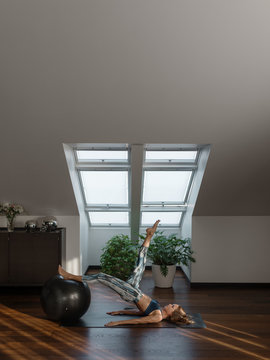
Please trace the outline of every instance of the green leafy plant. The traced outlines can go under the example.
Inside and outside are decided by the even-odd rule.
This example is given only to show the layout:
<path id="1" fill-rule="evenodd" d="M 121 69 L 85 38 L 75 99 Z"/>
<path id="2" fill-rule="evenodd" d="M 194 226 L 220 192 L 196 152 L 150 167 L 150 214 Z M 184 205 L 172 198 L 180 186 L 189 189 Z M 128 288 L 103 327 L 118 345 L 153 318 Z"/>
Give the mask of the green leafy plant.
<path id="1" fill-rule="evenodd" d="M 102 272 L 119 278 L 126 281 L 134 269 L 134 265 L 137 257 L 138 248 L 138 244 L 139 240 L 135 243 L 126 235 L 120 234 L 122 235 L 115 235 L 108 241 L 106 245 L 102 250 L 103 252 L 100 258 L 101 268 L 102 266 Z"/>
<path id="2" fill-rule="evenodd" d="M 183 265 L 187 265 L 191 262 L 195 262 L 195 259 L 192 257 L 193 251 L 191 250 L 190 239 L 183 239 L 177 238 L 176 234 L 172 234 L 168 236 L 165 236 L 162 231 L 157 231 L 154 237 L 151 241 L 148 252 L 148 256 L 152 261 L 156 265 L 160 265 L 161 274 L 166 277 L 168 273 L 168 269 L 167 265 L 174 265 L 182 263 Z M 144 239 L 144 236 L 140 235 L 140 238 Z"/>

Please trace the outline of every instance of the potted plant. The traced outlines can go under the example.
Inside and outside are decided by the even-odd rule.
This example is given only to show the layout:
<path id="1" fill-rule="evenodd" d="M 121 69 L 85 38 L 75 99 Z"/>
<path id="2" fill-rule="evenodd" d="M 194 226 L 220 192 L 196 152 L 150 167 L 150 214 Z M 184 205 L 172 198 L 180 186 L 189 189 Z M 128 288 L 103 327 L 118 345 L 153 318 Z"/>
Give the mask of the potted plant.
<path id="1" fill-rule="evenodd" d="M 107 274 L 112 275 L 126 281 L 134 269 L 134 265 L 137 257 L 138 247 L 138 241 L 135 243 L 130 240 L 129 236 L 121 234 L 122 235 L 115 235 L 108 241 L 106 245 L 102 250 L 103 252 L 100 258 L 101 267 L 103 272 Z"/>
<path id="2" fill-rule="evenodd" d="M 191 262 L 195 262 L 195 259 L 192 257 L 193 251 L 191 250 L 190 239 L 183 239 L 177 238 L 176 234 L 172 234 L 168 236 L 164 235 L 162 231 L 158 231 L 152 240 L 148 252 L 148 256 L 152 262 L 152 272 L 155 284 L 155 286 L 159 287 L 166 288 L 172 287 L 176 269 L 176 264 L 180 264 L 187 265 Z"/>

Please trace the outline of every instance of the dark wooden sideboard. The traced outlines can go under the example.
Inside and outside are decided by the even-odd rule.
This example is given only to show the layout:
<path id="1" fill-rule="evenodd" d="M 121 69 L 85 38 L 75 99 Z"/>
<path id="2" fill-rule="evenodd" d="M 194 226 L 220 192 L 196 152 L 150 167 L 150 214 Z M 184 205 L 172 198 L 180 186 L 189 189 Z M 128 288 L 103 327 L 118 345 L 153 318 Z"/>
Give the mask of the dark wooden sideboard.
<path id="1" fill-rule="evenodd" d="M 8 232 L 4 229 L 0 229 L 0 286 L 26 286 L 43 285 L 46 280 L 57 273 L 58 264 L 62 264 L 65 254 L 65 228 L 60 228 L 52 232 L 43 232 L 39 231 L 31 232 L 27 232 L 23 229 L 16 229 L 12 232 Z"/>

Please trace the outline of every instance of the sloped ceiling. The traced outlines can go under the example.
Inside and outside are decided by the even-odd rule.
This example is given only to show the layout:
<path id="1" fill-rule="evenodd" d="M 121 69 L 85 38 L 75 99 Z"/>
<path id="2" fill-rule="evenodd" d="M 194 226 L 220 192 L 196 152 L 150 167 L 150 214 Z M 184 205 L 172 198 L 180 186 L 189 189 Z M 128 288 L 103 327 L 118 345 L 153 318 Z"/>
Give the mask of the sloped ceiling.
<path id="1" fill-rule="evenodd" d="M 63 143 L 91 142 L 212 144 L 212 150 L 195 210 L 195 215 L 270 215 L 270 154 L 269 150 L 270 130 L 270 24 L 269 20 L 270 2 L 241 0 L 192 0 L 135 0 L 77 0 L 2 0 L 0 4 L 1 68 L 1 128 L 0 152 L 1 156 L 0 201 L 10 200 L 23 204 L 29 214 L 44 214 L 67 215 L 78 214 L 63 151 Z"/>

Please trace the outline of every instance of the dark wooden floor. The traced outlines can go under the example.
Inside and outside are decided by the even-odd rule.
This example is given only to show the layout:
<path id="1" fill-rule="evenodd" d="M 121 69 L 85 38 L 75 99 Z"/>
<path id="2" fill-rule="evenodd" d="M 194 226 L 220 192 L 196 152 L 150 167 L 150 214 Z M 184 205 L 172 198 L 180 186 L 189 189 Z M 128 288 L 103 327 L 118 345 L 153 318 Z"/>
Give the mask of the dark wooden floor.
<path id="1" fill-rule="evenodd" d="M 200 288 L 190 289 L 182 273 L 178 272 L 173 289 L 154 289 L 150 271 L 146 271 L 141 287 L 144 292 L 157 299 L 164 305 L 170 302 L 179 303 L 189 312 L 193 313 L 200 312 L 207 326 L 207 329 L 152 328 L 64 328 L 55 323 L 46 320 L 39 303 L 39 290 L 12 290 L 0 289 L 0 359 L 89 359 L 98 360 L 151 359 L 155 360 L 162 359 L 204 360 L 209 359 L 219 360 L 238 359 L 244 360 L 257 359 L 263 360 L 270 359 L 270 290 L 266 288 L 226 288 L 222 287 L 212 288 Z M 92 305 L 105 307 L 103 311 L 118 310 L 128 305 L 112 292 L 99 284 L 92 284 Z"/>

